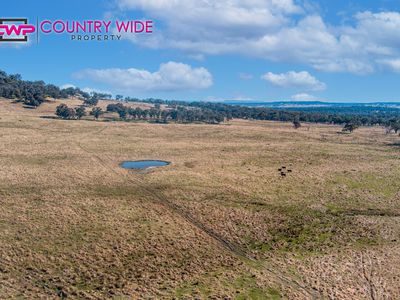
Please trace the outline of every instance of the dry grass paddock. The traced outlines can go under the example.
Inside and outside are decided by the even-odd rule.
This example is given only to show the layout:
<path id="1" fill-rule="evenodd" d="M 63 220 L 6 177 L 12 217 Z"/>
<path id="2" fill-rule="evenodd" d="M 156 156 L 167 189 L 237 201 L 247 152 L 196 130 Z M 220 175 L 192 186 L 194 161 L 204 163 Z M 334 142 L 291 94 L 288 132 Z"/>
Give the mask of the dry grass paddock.
<path id="1" fill-rule="evenodd" d="M 324 298 L 331 299 L 398 299 L 400 295 L 400 207 L 400 137 L 384 134 L 383 127 L 361 128 L 352 134 L 339 134 L 341 128 L 335 126 L 307 124 L 296 131 L 288 123 L 235 120 L 223 125 L 195 125 L 134 123 L 130 122 L 68 121 L 43 118 L 52 115 L 60 101 L 50 101 L 34 111 L 3 99 L 0 106 L 0 298 L 51 298 L 60 297 L 94 299 L 114 298 L 121 299 L 300 299 Z M 120 169 L 121 160 L 159 159 L 173 162 L 169 166 L 142 173 Z M 80 105 L 80 100 L 69 100 L 69 106 Z M 292 171 L 281 175 L 282 166 Z"/>

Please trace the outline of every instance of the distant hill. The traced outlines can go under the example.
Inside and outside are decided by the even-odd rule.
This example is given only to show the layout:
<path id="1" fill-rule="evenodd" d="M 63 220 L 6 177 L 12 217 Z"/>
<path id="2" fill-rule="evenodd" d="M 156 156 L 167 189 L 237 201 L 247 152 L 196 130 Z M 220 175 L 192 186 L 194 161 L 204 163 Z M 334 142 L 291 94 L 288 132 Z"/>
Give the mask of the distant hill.
<path id="1" fill-rule="evenodd" d="M 303 112 L 316 112 L 336 114 L 350 114 L 367 115 L 377 113 L 400 113 L 400 102 L 384 102 L 362 103 L 340 103 L 316 101 L 280 101 L 274 102 L 240 101 L 234 101 L 228 100 L 222 102 L 225 104 L 236 105 L 248 107 L 264 107 L 269 108 Z"/>

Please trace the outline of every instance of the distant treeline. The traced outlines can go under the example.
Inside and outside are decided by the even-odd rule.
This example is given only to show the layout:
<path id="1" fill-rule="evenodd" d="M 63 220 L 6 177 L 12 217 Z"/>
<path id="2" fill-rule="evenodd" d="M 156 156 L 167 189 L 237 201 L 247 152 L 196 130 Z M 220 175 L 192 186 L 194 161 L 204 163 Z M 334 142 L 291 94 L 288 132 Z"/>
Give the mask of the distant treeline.
<path id="1" fill-rule="evenodd" d="M 118 113 L 120 118 L 126 120 L 128 119 L 153 121 L 161 123 L 167 123 L 171 121 L 178 123 L 190 123 L 199 122 L 211 124 L 217 124 L 230 119 L 222 113 L 205 108 L 177 106 L 167 109 L 161 109 L 160 103 L 155 103 L 153 108 L 147 109 L 126 107 L 121 103 L 117 104 L 110 104 L 106 107 L 108 112 L 114 112 Z"/>
<path id="2" fill-rule="evenodd" d="M 392 124 L 397 124 L 394 126 L 400 126 L 400 114 L 393 111 L 370 112 L 369 114 L 351 113 L 328 113 L 304 111 L 294 111 L 268 108 L 264 107 L 250 107 L 210 102 L 190 102 L 155 99 L 146 99 L 142 100 L 134 98 L 125 98 L 125 100 L 163 105 L 167 105 L 170 107 L 189 107 L 203 109 L 221 114 L 227 119 L 237 118 L 242 119 L 267 120 L 274 121 L 292 122 L 296 120 L 303 122 L 319 123 L 338 124 L 342 125 L 351 123 L 365 126 L 378 125 L 389 126 Z"/>
<path id="3" fill-rule="evenodd" d="M 271 109 L 277 109 L 281 110 L 297 112 L 316 113 L 328 114 L 337 115 L 353 115 L 364 116 L 373 115 L 398 116 L 400 113 L 400 108 L 396 107 L 385 106 L 371 105 L 347 105 L 343 106 L 331 106 L 321 107 L 315 106 L 306 107 L 308 106 L 300 107 L 271 107 Z"/>

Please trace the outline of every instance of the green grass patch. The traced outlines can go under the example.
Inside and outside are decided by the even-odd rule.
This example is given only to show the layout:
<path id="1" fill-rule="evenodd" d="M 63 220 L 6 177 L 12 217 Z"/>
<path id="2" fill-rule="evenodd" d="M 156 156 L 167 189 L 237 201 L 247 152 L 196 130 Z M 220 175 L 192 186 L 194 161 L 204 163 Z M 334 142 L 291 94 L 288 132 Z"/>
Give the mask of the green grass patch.
<path id="1" fill-rule="evenodd" d="M 273 223 L 269 231 L 270 237 L 267 241 L 253 241 L 249 243 L 250 249 L 263 253 L 271 251 L 280 252 L 290 252 L 302 255 L 306 255 L 322 253 L 329 248 L 339 247 L 340 245 L 347 244 L 353 240 L 352 235 L 359 236 L 360 234 L 356 226 L 352 223 L 351 219 L 339 214 L 333 214 L 320 211 L 292 206 L 286 207 L 278 207 L 273 210 L 277 215 L 278 221 Z"/>
<path id="2" fill-rule="evenodd" d="M 255 300 L 274 299 L 281 299 L 280 293 L 277 289 L 269 287 L 270 288 L 263 288 L 257 285 L 256 278 L 248 275 L 244 275 L 236 279 L 233 284 L 233 288 L 235 288 L 237 293 L 236 300 L 245 300 L 250 299 Z"/>
<path id="3" fill-rule="evenodd" d="M 262 287 L 258 285 L 256 277 L 250 274 L 241 274 L 233 280 L 229 280 L 225 278 L 223 272 L 214 272 L 203 278 L 198 281 L 191 282 L 187 282 L 182 285 L 175 291 L 175 299 L 192 299 L 193 296 L 197 296 L 201 299 L 206 299 L 213 295 L 214 284 L 222 285 L 226 291 L 234 295 L 233 299 L 240 300 L 250 299 L 251 300 L 276 300 L 282 298 L 279 289 L 272 287 Z"/>
<path id="4" fill-rule="evenodd" d="M 339 174 L 335 175 L 330 182 L 331 185 L 343 185 L 347 187 L 347 188 L 356 192 L 363 192 L 367 191 L 372 194 L 376 196 L 380 196 L 388 199 L 394 197 L 398 191 L 398 182 L 400 178 L 398 172 L 383 175 L 379 174 L 363 172 L 364 173 L 358 172 L 357 173 Z"/>

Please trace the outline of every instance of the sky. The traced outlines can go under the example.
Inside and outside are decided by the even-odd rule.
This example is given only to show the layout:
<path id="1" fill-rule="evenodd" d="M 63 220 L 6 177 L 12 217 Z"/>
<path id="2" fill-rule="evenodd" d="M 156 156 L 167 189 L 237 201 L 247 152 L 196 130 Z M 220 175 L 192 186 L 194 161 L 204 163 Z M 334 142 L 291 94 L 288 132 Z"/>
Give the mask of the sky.
<path id="1" fill-rule="evenodd" d="M 30 35 L 28 43 L 0 43 L 0 68 L 10 74 L 19 73 L 25 80 L 43 80 L 61 87 L 76 86 L 89 91 L 101 91 L 133 97 L 205 101 L 237 100 L 264 101 L 314 100 L 342 102 L 359 102 L 400 101 L 399 87 L 400 79 L 400 0 L 362 0 L 356 1 L 334 0 L 108 0 L 72 0 L 64 1 L 44 0 L 28 1 L 14 0 L 2 3 L 0 18 L 28 18 L 29 23 L 36 24 L 36 20 L 82 21 L 87 20 L 152 20 L 154 24 L 152 34 L 121 34 L 121 40 L 109 41 L 72 41 L 70 34 L 39 34 L 39 43 L 34 35 Z"/>

